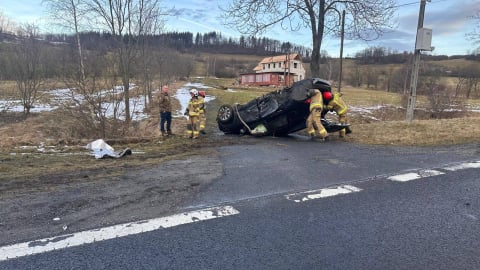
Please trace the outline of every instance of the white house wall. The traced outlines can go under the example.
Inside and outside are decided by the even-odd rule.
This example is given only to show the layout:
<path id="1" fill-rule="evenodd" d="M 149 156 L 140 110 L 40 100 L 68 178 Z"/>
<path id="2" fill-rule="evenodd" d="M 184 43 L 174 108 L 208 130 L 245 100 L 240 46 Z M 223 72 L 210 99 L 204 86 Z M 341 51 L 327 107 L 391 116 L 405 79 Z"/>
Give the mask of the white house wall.
<path id="1" fill-rule="evenodd" d="M 305 70 L 302 63 L 299 61 L 291 61 L 290 64 L 290 68 L 286 67 L 283 63 L 284 62 L 268 63 L 262 63 L 262 67 L 263 69 L 257 71 L 257 73 L 278 72 L 283 72 L 290 71 L 290 73 L 294 76 L 295 80 L 296 81 L 301 80 L 305 78 Z M 297 68 L 294 68 L 295 64 L 297 65 Z"/>

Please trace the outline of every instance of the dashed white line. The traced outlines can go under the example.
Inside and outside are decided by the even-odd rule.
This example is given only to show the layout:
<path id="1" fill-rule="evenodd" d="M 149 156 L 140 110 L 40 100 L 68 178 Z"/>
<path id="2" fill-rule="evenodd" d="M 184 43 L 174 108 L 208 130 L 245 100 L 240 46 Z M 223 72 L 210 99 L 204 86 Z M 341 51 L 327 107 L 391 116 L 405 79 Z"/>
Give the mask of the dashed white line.
<path id="1" fill-rule="evenodd" d="M 230 206 L 221 206 L 178 214 L 166 217 L 116 225 L 108 227 L 48 238 L 32 241 L 0 247 L 0 261 L 56 250 L 90 243 L 112 239 L 129 235 L 152 231 L 163 228 L 167 228 L 180 225 L 185 224 L 222 217 L 239 214 L 239 211 Z"/>
<path id="2" fill-rule="evenodd" d="M 303 192 L 290 194 L 285 196 L 287 200 L 290 200 L 296 202 L 302 202 L 306 201 L 334 196 L 342 194 L 346 194 L 361 191 L 362 189 L 349 185 L 343 185 L 333 188 L 326 188 L 322 189 Z"/>
<path id="3" fill-rule="evenodd" d="M 476 162 L 463 163 L 458 165 L 451 166 L 443 168 L 445 170 L 452 171 L 456 171 L 465 169 L 480 168 L 480 161 L 476 161 Z"/>
<path id="4" fill-rule="evenodd" d="M 421 171 L 409 173 L 397 175 L 392 176 L 388 177 L 389 180 L 403 182 L 414 180 L 422 178 L 440 175 L 444 174 L 443 172 L 435 170 L 419 170 Z"/>

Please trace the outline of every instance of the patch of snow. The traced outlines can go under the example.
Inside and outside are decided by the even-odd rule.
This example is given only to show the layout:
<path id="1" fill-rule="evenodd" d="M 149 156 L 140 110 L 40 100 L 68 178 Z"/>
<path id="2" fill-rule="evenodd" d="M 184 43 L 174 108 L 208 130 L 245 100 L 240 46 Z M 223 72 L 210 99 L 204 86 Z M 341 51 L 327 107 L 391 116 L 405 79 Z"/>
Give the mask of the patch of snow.
<path id="1" fill-rule="evenodd" d="M 38 113 L 52 111 L 59 108 L 63 105 L 67 104 L 75 100 L 77 104 L 85 101 L 85 100 L 83 95 L 79 94 L 73 89 L 55 89 L 47 92 L 49 93 L 51 102 L 49 104 L 37 103 L 29 110 L 33 113 Z M 185 117 L 183 114 L 187 107 L 190 97 L 189 91 L 193 88 L 205 90 L 204 89 L 212 88 L 200 83 L 191 83 L 189 82 L 179 89 L 173 97 L 177 98 L 181 104 L 181 108 L 172 115 L 175 117 Z M 132 121 L 139 121 L 149 118 L 148 114 L 144 113 L 145 107 L 145 96 L 139 96 L 135 97 L 131 97 L 129 101 L 131 116 Z M 102 105 L 102 109 L 105 116 L 111 118 L 116 114 L 118 119 L 125 120 L 125 103 L 123 101 L 111 102 L 104 102 Z M 23 112 L 23 107 L 20 100 L 0 100 L 0 109 L 11 112 Z M 123 86 L 116 86 L 112 89 L 100 91 L 97 95 L 100 97 L 108 97 L 118 95 L 123 93 Z M 205 102 L 208 102 L 215 99 L 215 97 L 210 95 L 206 95 Z M 134 89 L 137 85 L 131 84 L 130 89 Z"/>
<path id="2" fill-rule="evenodd" d="M 206 89 L 211 88 L 200 83 L 188 83 L 183 86 L 183 87 L 179 88 L 174 96 L 179 102 L 181 106 L 180 110 L 177 110 L 177 111 L 173 113 L 173 117 L 187 117 L 183 115 L 188 105 L 188 103 L 191 97 L 189 91 L 194 88 L 197 89 Z M 210 101 L 215 99 L 215 97 L 207 94 L 205 98 L 206 103 Z"/>

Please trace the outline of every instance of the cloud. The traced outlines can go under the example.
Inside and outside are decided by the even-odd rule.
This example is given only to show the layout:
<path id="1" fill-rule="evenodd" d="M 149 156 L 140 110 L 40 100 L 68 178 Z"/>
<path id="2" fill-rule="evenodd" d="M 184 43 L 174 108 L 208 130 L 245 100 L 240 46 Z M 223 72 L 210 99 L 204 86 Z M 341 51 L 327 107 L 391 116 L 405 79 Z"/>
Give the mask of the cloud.
<path id="1" fill-rule="evenodd" d="M 179 20 L 185 22 L 189 24 L 192 24 L 206 30 L 211 31 L 218 31 L 220 30 L 216 27 L 211 26 L 201 23 L 200 23 L 197 21 L 186 19 L 181 17 L 177 19 Z M 223 35 L 223 30 L 222 33 Z"/>
<path id="2" fill-rule="evenodd" d="M 433 29 L 432 45 L 438 48 L 434 51 L 439 54 L 448 54 L 465 53 L 469 45 L 464 34 L 474 25 L 469 17 L 479 10 L 479 0 L 464 0 L 460 1 L 440 0 L 433 0 L 426 3 L 424 26 Z M 177 0 L 171 11 L 171 19 L 168 20 L 167 27 L 177 30 L 202 33 L 214 31 L 230 37 L 238 38 L 241 34 L 223 25 L 220 17 L 222 12 L 218 5 L 225 5 L 225 1 L 209 0 Z M 357 40 L 345 40 L 345 50 L 350 54 L 368 47 L 380 46 L 401 52 L 406 51 L 413 51 L 418 20 L 420 1 L 404 0 L 404 4 L 399 8 L 395 18 L 393 18 L 398 26 L 397 28 L 386 32 L 377 39 L 369 42 Z M 284 30 L 279 26 L 270 29 L 262 35 L 266 37 L 284 42 L 290 42 L 298 45 L 311 46 L 311 33 L 309 29 L 305 29 L 295 32 Z M 322 47 L 337 54 L 340 39 L 336 37 L 325 37 L 323 42 Z"/>
<path id="3" fill-rule="evenodd" d="M 182 31 L 197 32 L 221 32 L 223 36 L 238 37 L 239 35 L 228 31 L 220 22 L 218 18 L 221 15 L 217 5 L 217 1 L 209 0 L 196 0 L 188 2 L 184 1 L 176 3 L 179 7 L 172 7 L 170 10 L 170 15 L 171 19 L 168 20 L 167 27 L 171 28 L 182 29 Z"/>
<path id="4" fill-rule="evenodd" d="M 190 10 L 185 8 L 179 8 L 181 9 L 175 8 L 173 8 L 168 11 L 170 11 L 169 15 L 172 16 L 176 17 L 181 16 L 185 16 L 190 13 Z"/>
<path id="5" fill-rule="evenodd" d="M 469 16 L 473 15 L 479 8 L 478 4 L 478 0 L 461 1 L 438 1 L 427 3 L 425 10 L 424 27 L 432 28 L 436 35 L 453 35 L 465 31 L 469 24 Z M 398 17 L 399 29 L 414 34 L 417 28 L 419 12 L 418 7 L 411 9 Z"/>

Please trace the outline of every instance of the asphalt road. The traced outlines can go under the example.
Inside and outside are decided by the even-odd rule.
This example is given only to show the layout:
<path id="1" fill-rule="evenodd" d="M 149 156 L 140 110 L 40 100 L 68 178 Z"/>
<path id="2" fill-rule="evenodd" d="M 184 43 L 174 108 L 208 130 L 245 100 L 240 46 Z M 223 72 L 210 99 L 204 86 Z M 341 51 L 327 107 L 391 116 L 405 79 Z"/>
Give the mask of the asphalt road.
<path id="1" fill-rule="evenodd" d="M 187 221 L 165 225 L 181 219 L 177 216 L 125 225 L 124 229 L 146 231 L 116 238 L 120 231 L 112 231 L 108 240 L 85 244 L 32 255 L 23 255 L 13 259 L 0 259 L 0 269 L 480 269 L 480 149 L 478 145 L 426 148 L 384 147 L 361 146 L 335 141 L 325 143 L 313 142 L 295 136 L 288 138 L 266 138 L 256 145 L 240 145 L 224 147 L 219 150 L 224 173 L 214 183 L 187 202 L 181 215 Z M 76 237 L 69 235 L 65 237 L 27 243 L 26 250 L 55 243 L 60 244 L 66 239 Z M 215 208 L 212 216 L 197 211 Z M 0 248 L 4 254 L 20 246 Z M 189 216 L 186 212 L 197 213 Z"/>

